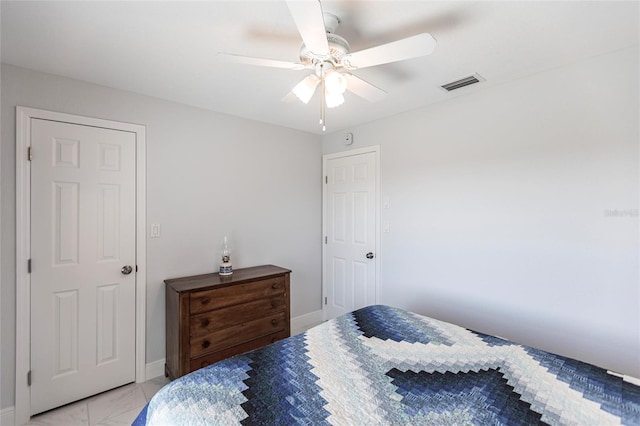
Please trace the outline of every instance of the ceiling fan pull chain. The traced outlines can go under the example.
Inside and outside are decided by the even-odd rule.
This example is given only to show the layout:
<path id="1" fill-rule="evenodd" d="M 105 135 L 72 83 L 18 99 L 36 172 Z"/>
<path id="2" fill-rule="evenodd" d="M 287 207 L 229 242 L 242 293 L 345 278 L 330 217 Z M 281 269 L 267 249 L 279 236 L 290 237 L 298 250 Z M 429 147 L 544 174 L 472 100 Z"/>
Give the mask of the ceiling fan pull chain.
<path id="1" fill-rule="evenodd" d="M 325 113 L 326 107 L 325 76 L 324 67 L 321 67 L 321 111 L 320 124 L 322 124 L 322 128 L 323 132 L 326 131 L 326 117 Z"/>

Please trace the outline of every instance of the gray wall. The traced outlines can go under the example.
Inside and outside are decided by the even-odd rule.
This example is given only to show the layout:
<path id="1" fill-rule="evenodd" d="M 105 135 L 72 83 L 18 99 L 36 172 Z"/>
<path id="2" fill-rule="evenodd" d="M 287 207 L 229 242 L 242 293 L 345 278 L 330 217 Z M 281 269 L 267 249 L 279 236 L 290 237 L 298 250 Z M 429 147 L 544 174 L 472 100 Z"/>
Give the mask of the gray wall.
<path id="1" fill-rule="evenodd" d="M 640 324 L 638 186 L 639 180 L 639 81 L 637 48 L 630 48 L 484 90 L 478 85 L 475 92 L 439 104 L 323 137 L 325 154 L 343 151 L 342 136 L 348 130 L 354 133 L 354 147 L 381 145 L 381 196 L 389 198 L 390 208 L 381 210 L 381 219 L 390 221 L 390 233 L 381 234 L 381 302 L 394 305 L 563 354 L 640 377 Z"/>
<path id="2" fill-rule="evenodd" d="M 321 309 L 321 245 L 321 140 L 318 136 L 147 97 L 2 64 L 1 201 L 1 281 L 0 289 L 2 308 L 1 341 L 1 408 L 14 406 L 15 348 L 15 106 L 22 106 L 141 124 L 147 127 L 147 225 L 161 223 L 161 238 L 147 240 L 147 363 L 164 358 L 164 279 L 214 271 L 218 266 L 222 237 L 228 234 L 233 250 L 234 268 L 270 263 L 292 269 L 291 298 L 293 317 Z"/>

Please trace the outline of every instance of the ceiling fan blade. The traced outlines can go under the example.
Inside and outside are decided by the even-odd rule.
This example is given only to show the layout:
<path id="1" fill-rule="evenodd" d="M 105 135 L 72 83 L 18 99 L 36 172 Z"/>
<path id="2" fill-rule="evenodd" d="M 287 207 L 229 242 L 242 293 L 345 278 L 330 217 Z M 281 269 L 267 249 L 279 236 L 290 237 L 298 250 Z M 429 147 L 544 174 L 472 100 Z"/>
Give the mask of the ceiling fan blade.
<path id="1" fill-rule="evenodd" d="M 349 54 L 342 59 L 342 65 L 348 69 L 355 69 L 367 67 L 424 56 L 433 52 L 437 41 L 428 33 L 423 33 L 414 36 Z"/>
<path id="2" fill-rule="evenodd" d="M 319 0 L 289 0 L 287 3 L 291 14 L 306 47 L 313 53 L 317 55 L 329 55 L 329 50 L 321 5 Z"/>
<path id="3" fill-rule="evenodd" d="M 347 80 L 347 89 L 357 95 L 369 101 L 374 102 L 379 101 L 384 98 L 388 93 L 377 87 L 354 75 L 349 73 L 343 73 L 343 75 Z"/>
<path id="4" fill-rule="evenodd" d="M 260 66 L 289 69 L 296 70 L 300 70 L 305 68 L 304 64 L 284 61 L 275 60 L 238 55 L 232 54 L 222 53 L 218 53 L 217 56 L 224 61 L 236 63 Z"/>

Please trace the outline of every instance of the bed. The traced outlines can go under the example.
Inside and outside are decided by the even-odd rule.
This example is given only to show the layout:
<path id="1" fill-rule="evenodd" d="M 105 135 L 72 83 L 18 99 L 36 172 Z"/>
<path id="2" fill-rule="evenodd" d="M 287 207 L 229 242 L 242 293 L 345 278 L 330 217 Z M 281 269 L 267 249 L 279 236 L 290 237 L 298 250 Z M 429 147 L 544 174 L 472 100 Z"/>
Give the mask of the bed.
<path id="1" fill-rule="evenodd" d="M 184 376 L 166 385 L 149 402 L 134 421 L 133 425 L 318 425 L 517 424 L 640 425 L 640 386 L 602 368 L 532 348 L 392 307 L 378 305 L 364 308 L 326 322 L 303 333 L 253 351 L 227 359 Z"/>

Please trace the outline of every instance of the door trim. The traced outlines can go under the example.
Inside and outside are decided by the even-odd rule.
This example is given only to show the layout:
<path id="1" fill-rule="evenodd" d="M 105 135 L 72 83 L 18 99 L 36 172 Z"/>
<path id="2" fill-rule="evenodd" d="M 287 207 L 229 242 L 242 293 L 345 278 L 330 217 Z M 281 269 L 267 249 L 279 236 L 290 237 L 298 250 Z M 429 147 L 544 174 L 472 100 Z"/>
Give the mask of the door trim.
<path id="1" fill-rule="evenodd" d="M 16 111 L 16 368 L 15 391 L 15 424 L 23 424 L 30 420 L 30 394 L 26 379 L 30 368 L 30 320 L 31 316 L 30 301 L 30 276 L 27 269 L 27 262 L 31 253 L 30 240 L 30 178 L 31 164 L 27 157 L 30 144 L 30 119 L 42 119 L 131 132 L 136 135 L 136 264 L 138 268 L 136 275 L 136 313 L 135 372 L 136 382 L 144 382 L 146 365 L 146 126 L 74 115 L 17 106 Z"/>
<path id="2" fill-rule="evenodd" d="M 325 237 L 328 235 L 327 230 L 327 187 L 326 183 L 327 169 L 327 164 L 329 160 L 371 153 L 375 154 L 376 187 L 375 194 L 375 235 L 376 241 L 375 246 L 376 258 L 377 258 L 375 270 L 375 303 L 379 304 L 380 286 L 380 255 L 381 253 L 380 234 L 380 144 L 367 147 L 323 155 L 322 176 L 323 187 L 322 196 L 322 295 L 321 304 L 323 321 L 327 321 L 326 312 L 324 300 L 328 293 L 325 273 L 326 251 Z"/>

